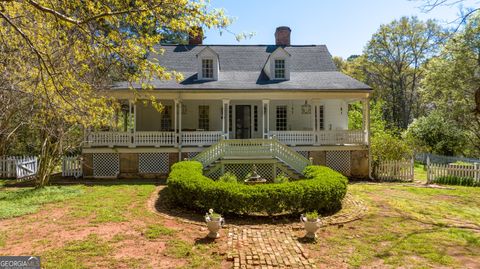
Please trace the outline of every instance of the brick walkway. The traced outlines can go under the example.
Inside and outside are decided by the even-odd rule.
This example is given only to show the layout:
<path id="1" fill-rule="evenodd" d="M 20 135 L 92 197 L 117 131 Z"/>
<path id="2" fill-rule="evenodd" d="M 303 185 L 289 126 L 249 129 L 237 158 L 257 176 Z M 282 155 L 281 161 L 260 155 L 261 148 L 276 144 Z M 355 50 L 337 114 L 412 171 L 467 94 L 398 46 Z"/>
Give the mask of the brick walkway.
<path id="1" fill-rule="evenodd" d="M 297 241 L 297 237 L 293 235 L 292 230 L 287 228 L 279 229 L 265 228 L 239 227 L 230 227 L 228 231 L 228 247 L 230 252 L 226 260 L 233 261 L 233 269 L 242 268 L 316 268 L 313 260 L 309 258 L 301 243 Z"/>

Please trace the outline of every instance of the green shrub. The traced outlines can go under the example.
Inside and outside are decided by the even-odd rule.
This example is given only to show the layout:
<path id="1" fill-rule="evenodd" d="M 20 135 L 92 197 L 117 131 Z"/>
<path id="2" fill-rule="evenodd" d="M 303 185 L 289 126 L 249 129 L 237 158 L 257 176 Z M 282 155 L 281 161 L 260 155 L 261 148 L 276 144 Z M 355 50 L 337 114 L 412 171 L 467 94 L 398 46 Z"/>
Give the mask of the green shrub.
<path id="1" fill-rule="evenodd" d="M 167 182 L 169 191 L 175 203 L 185 208 L 205 210 L 212 208 L 221 213 L 234 213 L 241 214 L 262 213 L 273 214 L 296 213 L 308 211 L 316 211 L 320 213 L 328 213 L 333 212 L 341 208 L 341 202 L 347 192 L 347 178 L 327 167 L 315 166 L 309 166 L 305 169 L 304 174 L 306 179 L 297 181 L 274 184 L 251 185 L 235 184 L 219 181 L 214 181 L 202 174 L 203 166 L 197 161 L 183 161 L 173 165 Z"/>
<path id="2" fill-rule="evenodd" d="M 474 178 L 470 177 L 463 177 L 455 176 L 449 175 L 451 176 L 444 176 L 438 177 L 432 182 L 434 183 L 450 185 L 469 186 L 480 186 L 480 181 L 476 181 Z"/>
<path id="3" fill-rule="evenodd" d="M 289 182 L 289 178 L 284 174 L 283 173 L 281 174 L 276 177 L 275 176 L 274 183 L 282 183 Z"/>
<path id="4" fill-rule="evenodd" d="M 230 172 L 226 172 L 226 173 L 219 177 L 218 181 L 224 182 L 237 183 L 238 181 L 237 177 L 234 174 Z"/>

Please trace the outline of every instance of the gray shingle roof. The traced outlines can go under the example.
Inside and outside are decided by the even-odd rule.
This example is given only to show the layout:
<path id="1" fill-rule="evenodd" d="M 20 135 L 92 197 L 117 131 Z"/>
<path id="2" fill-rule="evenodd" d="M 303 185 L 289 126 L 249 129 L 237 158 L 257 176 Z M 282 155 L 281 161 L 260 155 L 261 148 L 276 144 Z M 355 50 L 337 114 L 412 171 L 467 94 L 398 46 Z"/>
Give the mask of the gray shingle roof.
<path id="1" fill-rule="evenodd" d="M 157 89 L 186 89 L 235 90 L 250 89 L 289 90 L 370 90 L 369 86 L 345 75 L 338 71 L 326 46 L 322 45 L 300 46 L 289 46 L 284 49 L 291 55 L 290 62 L 290 81 L 272 81 L 263 73 L 263 68 L 269 56 L 277 47 L 273 45 L 201 45 L 197 46 L 175 45 L 163 45 L 164 55 L 151 55 L 150 57 L 157 58 L 160 64 L 170 70 L 181 72 L 184 76 L 184 80 L 179 83 L 173 80 L 169 81 L 157 80 L 150 82 Z M 207 46 L 218 53 L 220 69 L 218 81 L 197 81 L 197 54 Z M 128 88 L 128 83 L 117 83 L 116 88 Z"/>

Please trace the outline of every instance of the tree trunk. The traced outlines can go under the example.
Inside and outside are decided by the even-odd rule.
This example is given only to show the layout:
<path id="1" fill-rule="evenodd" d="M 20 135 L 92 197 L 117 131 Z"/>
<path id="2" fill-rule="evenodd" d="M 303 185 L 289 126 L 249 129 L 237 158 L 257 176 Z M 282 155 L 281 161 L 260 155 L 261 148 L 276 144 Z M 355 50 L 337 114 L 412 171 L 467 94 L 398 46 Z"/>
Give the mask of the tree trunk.
<path id="1" fill-rule="evenodd" d="M 55 167 L 59 160 L 59 156 L 61 156 L 60 149 L 60 145 L 61 143 L 47 133 L 45 131 L 43 141 L 41 153 L 39 157 L 39 164 L 36 181 L 36 188 L 40 188 L 44 187 L 48 185 L 50 181 L 50 177 L 54 171 Z"/>

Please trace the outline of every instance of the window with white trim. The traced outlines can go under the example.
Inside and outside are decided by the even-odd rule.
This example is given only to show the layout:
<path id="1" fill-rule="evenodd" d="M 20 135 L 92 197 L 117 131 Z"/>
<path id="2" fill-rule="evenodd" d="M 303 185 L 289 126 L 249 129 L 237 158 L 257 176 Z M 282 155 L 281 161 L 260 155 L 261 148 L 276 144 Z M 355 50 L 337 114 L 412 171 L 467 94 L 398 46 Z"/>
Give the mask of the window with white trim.
<path id="1" fill-rule="evenodd" d="M 276 130 L 279 131 L 286 131 L 287 129 L 287 106 L 285 105 L 281 105 L 276 107 Z"/>
<path id="2" fill-rule="evenodd" d="M 161 130 L 164 131 L 168 131 L 172 129 L 172 106 L 168 105 L 165 105 L 161 113 Z"/>
<path id="3" fill-rule="evenodd" d="M 213 65 L 213 59 L 202 59 L 202 78 L 209 79 L 213 79 L 214 70 Z"/>
<path id="4" fill-rule="evenodd" d="M 275 59 L 274 64 L 274 78 L 277 79 L 284 79 L 286 78 L 285 73 L 285 60 L 283 59 Z"/>
<path id="5" fill-rule="evenodd" d="M 208 131 L 209 129 L 209 106 L 207 105 L 200 105 L 198 108 L 198 128 L 203 130 Z"/>

